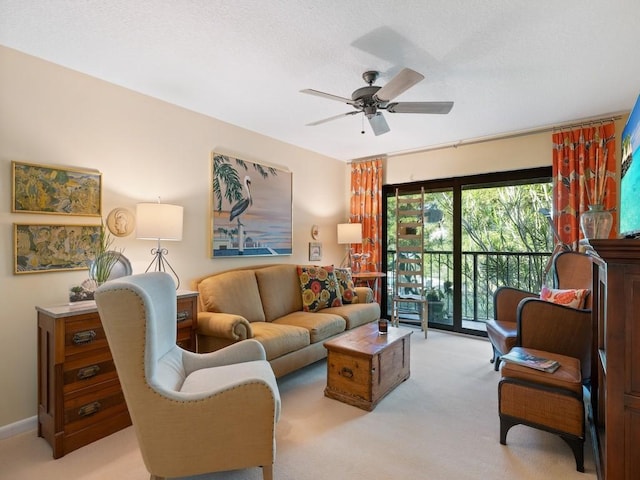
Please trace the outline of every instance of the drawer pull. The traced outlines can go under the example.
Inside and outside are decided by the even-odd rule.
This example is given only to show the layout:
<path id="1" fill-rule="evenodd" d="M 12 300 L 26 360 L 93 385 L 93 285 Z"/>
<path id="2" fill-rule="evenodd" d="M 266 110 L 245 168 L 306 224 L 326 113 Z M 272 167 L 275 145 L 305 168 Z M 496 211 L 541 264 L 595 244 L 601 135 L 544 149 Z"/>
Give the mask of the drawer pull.
<path id="1" fill-rule="evenodd" d="M 96 401 L 82 406 L 78 411 L 78 415 L 81 417 L 87 417 L 93 415 L 101 410 L 101 406 L 100 402 Z"/>
<path id="2" fill-rule="evenodd" d="M 83 380 L 88 379 L 93 377 L 99 373 L 100 369 L 99 365 L 90 365 L 92 366 L 85 367 L 78 370 L 77 375 L 78 379 Z"/>
<path id="3" fill-rule="evenodd" d="M 94 340 L 96 336 L 96 331 L 91 330 L 84 331 L 78 332 L 74 334 L 72 340 L 75 345 L 82 345 L 90 343 Z"/>
<path id="4" fill-rule="evenodd" d="M 353 378 L 353 371 L 350 369 L 346 367 L 343 367 L 341 371 L 341 375 L 346 378 Z"/>
<path id="5" fill-rule="evenodd" d="M 181 322 L 188 319 L 189 317 L 189 312 L 188 310 L 185 310 L 177 312 L 177 322 Z"/>

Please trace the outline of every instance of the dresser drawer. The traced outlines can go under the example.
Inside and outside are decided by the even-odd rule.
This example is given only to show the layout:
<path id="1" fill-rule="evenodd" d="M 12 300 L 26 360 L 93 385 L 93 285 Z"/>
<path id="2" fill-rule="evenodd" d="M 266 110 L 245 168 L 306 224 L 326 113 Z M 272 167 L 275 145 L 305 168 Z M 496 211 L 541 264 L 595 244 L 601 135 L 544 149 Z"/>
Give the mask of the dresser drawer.
<path id="1" fill-rule="evenodd" d="M 67 357 L 90 350 L 107 347 L 108 349 L 108 343 L 99 317 L 97 313 L 81 315 L 65 319 L 64 347 L 65 357 Z"/>
<path id="2" fill-rule="evenodd" d="M 192 341 L 192 327 L 191 329 L 192 321 L 186 321 L 178 324 L 177 335 L 177 345 L 184 349 L 189 350 L 193 350 Z"/>
<path id="3" fill-rule="evenodd" d="M 87 427 L 94 423 L 106 420 L 119 413 L 127 410 L 123 394 L 118 379 L 93 387 L 75 394 L 66 394 L 64 398 L 64 426 L 65 435 L 71 434 Z"/>
<path id="4" fill-rule="evenodd" d="M 117 374 L 110 350 L 106 348 L 96 350 L 92 350 L 72 356 L 72 359 L 64 363 L 63 368 L 63 390 L 64 394 L 105 382 L 109 380 L 117 379 Z"/>
<path id="5" fill-rule="evenodd" d="M 193 300 L 190 298 L 186 298 L 182 299 L 177 299 L 177 320 L 178 324 L 185 321 L 193 320 L 193 314 L 194 316 L 193 307 Z"/>

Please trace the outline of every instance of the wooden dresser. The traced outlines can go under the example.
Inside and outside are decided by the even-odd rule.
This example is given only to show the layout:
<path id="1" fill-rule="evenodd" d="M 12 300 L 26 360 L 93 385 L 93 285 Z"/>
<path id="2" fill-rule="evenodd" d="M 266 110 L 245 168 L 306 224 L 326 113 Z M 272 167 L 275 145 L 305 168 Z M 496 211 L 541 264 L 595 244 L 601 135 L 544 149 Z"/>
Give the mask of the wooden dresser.
<path id="1" fill-rule="evenodd" d="M 599 257 L 594 260 L 594 302 L 593 306 L 594 332 L 594 369 L 592 395 L 593 416 L 596 426 L 596 459 L 599 477 L 608 480 L 628 480 L 640 478 L 640 240 L 622 239 L 590 241 Z"/>
<path id="2" fill-rule="evenodd" d="M 45 438 L 53 448 L 53 458 L 58 458 L 76 449 L 128 426 L 131 422 L 108 345 L 95 302 L 89 301 L 76 304 L 48 307 L 36 307 L 38 324 L 38 435 Z M 183 348 L 196 351 L 197 292 L 179 291 L 177 302 L 177 343 Z"/>

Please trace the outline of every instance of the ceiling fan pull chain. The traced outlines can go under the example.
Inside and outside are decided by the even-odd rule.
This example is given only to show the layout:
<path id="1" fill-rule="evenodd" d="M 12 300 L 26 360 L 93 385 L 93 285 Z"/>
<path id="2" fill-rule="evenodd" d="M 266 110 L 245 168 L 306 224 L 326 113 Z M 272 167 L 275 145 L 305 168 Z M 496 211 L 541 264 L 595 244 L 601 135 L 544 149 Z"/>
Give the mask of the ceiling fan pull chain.
<path id="1" fill-rule="evenodd" d="M 364 135 L 365 134 L 364 123 L 364 114 L 361 118 L 362 122 L 361 133 L 362 134 Z"/>

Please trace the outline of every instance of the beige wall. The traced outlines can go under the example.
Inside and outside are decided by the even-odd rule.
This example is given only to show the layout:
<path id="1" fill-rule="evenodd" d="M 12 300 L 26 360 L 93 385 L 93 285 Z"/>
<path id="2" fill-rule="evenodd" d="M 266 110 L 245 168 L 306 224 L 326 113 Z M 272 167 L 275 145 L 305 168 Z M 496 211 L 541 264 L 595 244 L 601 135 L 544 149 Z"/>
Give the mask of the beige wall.
<path id="1" fill-rule="evenodd" d="M 500 140 L 495 140 L 428 151 L 401 155 L 388 158 L 385 164 L 385 184 L 392 184 L 424 180 L 462 176 L 485 173 L 531 168 L 551 165 L 551 133 L 539 133 Z"/>
<path id="2" fill-rule="evenodd" d="M 0 427 L 36 415 L 36 305 L 52 305 L 66 302 L 68 288 L 86 278 L 87 271 L 13 275 L 13 223 L 100 223 L 98 218 L 11 213 L 10 164 L 12 160 L 96 169 L 103 175 L 103 217 L 116 207 L 125 207 L 135 211 L 135 203 L 142 201 L 155 201 L 159 195 L 164 202 L 184 205 L 184 241 L 167 243 L 171 262 L 186 286 L 192 278 L 241 265 L 272 262 L 307 263 L 311 225 L 318 224 L 324 248 L 323 262 L 340 263 L 344 249 L 336 244 L 336 224 L 346 221 L 348 188 L 345 163 L 298 148 L 22 54 L 0 46 L 0 243 L 2 250 L 0 265 Z M 211 150 L 232 154 L 242 158 L 289 169 L 293 174 L 293 255 L 268 258 L 213 260 L 208 257 L 208 191 Z M 136 240 L 133 235 L 115 242 L 132 262 L 134 273 L 141 273 L 147 267 L 153 242 Z M 310 165 L 321 165 L 322 176 L 315 167 Z"/>
<path id="3" fill-rule="evenodd" d="M 514 136 L 510 138 L 499 139 L 416 153 L 393 156 L 386 159 L 384 166 L 384 184 L 390 184 L 453 177 L 547 166 L 551 166 L 552 158 L 552 132 L 545 132 Z M 616 131 L 622 133 L 628 114 L 616 121 Z"/>

